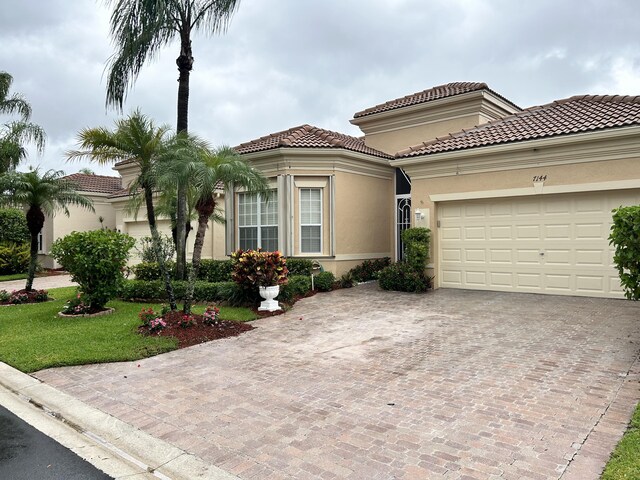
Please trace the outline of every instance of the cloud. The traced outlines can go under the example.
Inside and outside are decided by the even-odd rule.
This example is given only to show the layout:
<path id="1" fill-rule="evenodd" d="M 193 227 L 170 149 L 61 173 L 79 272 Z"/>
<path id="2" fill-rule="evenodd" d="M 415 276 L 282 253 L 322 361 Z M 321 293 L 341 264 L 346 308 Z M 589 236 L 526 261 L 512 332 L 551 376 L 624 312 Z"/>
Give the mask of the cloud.
<path id="1" fill-rule="evenodd" d="M 514 102 L 525 107 L 583 93 L 639 94 L 640 41 L 636 34 L 640 13 L 634 0 L 538 0 L 532 3 L 509 0 L 326 0 L 322 2 L 302 2 L 298 0 L 243 0 L 226 34 L 212 37 L 198 33 L 193 40 L 195 63 L 191 79 L 190 129 L 214 143 L 233 145 L 305 122 L 359 136 L 359 130 L 348 122 L 354 111 L 450 81 L 483 81 Z M 52 0 L 45 2 L 0 0 L 0 68 L 15 76 L 14 90 L 23 93 L 33 105 L 34 119 L 48 132 L 49 142 L 44 158 L 29 161 L 73 171 L 85 165 L 65 163 L 63 152 L 72 147 L 77 130 L 89 126 L 110 126 L 120 113 L 105 109 L 104 64 L 113 51 L 108 34 L 109 12 L 103 2 Z M 175 124 L 177 89 L 175 59 L 178 53 L 177 43 L 167 46 L 155 60 L 144 67 L 126 102 L 124 114 L 138 107 L 161 123 Z M 108 167 L 92 168 L 109 174 Z"/>

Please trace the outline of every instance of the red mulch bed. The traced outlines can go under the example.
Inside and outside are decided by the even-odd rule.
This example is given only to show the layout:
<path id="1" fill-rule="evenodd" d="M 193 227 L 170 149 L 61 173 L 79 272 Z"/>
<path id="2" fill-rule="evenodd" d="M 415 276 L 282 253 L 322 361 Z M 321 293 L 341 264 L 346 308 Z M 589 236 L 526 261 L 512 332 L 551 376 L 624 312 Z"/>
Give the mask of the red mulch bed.
<path id="1" fill-rule="evenodd" d="M 23 294 L 27 296 L 27 299 L 17 304 L 25 304 L 38 303 L 42 303 L 42 300 L 37 300 L 37 295 L 38 297 L 40 291 L 35 289 L 28 291 L 24 289 L 12 291 L 8 293 L 19 295 Z M 17 303 L 7 301 L 0 301 L 0 305 L 13 305 Z"/>
<path id="2" fill-rule="evenodd" d="M 217 325 L 207 325 L 203 323 L 202 315 L 192 314 L 196 324 L 186 327 L 180 327 L 179 322 L 182 317 L 182 312 L 176 311 L 167 313 L 164 317 L 167 326 L 158 332 L 150 333 L 147 327 L 141 326 L 138 330 L 141 334 L 174 337 L 178 339 L 178 348 L 183 348 L 222 338 L 237 336 L 245 332 L 256 328 L 246 323 L 220 320 Z"/>

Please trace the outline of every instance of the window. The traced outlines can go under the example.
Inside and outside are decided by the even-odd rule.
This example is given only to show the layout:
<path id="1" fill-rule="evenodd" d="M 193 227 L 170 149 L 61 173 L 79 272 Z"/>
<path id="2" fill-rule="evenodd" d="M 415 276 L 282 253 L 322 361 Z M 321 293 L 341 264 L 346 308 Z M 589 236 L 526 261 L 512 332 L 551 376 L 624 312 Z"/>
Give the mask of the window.
<path id="1" fill-rule="evenodd" d="M 42 229 L 38 234 L 38 253 L 44 253 L 43 233 L 42 231 Z"/>
<path id="2" fill-rule="evenodd" d="M 322 253 L 322 192 L 320 188 L 302 188 L 299 190 L 300 198 L 300 215 L 301 237 L 301 253 Z"/>
<path id="3" fill-rule="evenodd" d="M 239 248 L 244 250 L 261 248 L 267 251 L 274 251 L 278 250 L 278 204 L 277 195 L 274 190 L 267 200 L 262 198 L 259 194 L 251 193 L 240 193 L 238 206 L 239 208 L 238 216 L 239 234 Z"/>

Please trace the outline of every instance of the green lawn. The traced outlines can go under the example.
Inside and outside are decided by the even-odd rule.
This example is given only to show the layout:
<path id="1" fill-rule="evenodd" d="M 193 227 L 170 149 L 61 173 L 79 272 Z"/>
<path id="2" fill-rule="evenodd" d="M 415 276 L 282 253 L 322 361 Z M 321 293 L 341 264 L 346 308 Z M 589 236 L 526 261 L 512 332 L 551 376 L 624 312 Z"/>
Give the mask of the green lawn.
<path id="1" fill-rule="evenodd" d="M 605 480 L 640 479 L 640 404 L 638 404 L 635 411 L 628 429 L 612 454 L 610 459 L 606 466 L 601 479 Z"/>
<path id="2" fill-rule="evenodd" d="M 7 281 L 17 280 L 26 279 L 28 275 L 25 273 L 20 273 L 18 274 L 4 275 L 0 275 L 0 282 Z M 0 290 L 2 289 L 2 285 L 0 283 Z"/>
<path id="3" fill-rule="evenodd" d="M 178 346 L 175 339 L 164 337 L 145 337 L 137 334 L 137 328 L 140 324 L 138 314 L 143 307 L 153 307 L 156 311 L 160 310 L 160 304 L 113 301 L 107 305 L 116 309 L 114 314 L 91 318 L 59 318 L 57 313 L 66 301 L 75 295 L 75 286 L 48 290 L 54 301 L 36 304 L 0 307 L 0 360 L 26 373 L 50 367 L 119 361 L 137 360 L 173 350 Z M 227 320 L 246 321 L 256 319 L 255 313 L 245 308 L 221 307 L 220 317 Z M 193 313 L 202 313 L 204 306 L 196 306 Z"/>

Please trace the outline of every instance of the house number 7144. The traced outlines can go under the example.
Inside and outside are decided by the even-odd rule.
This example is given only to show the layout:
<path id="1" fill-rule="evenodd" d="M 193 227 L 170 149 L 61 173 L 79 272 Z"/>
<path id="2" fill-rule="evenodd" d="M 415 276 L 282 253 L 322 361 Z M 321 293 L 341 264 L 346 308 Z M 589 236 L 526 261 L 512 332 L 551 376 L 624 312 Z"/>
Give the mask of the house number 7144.
<path id="1" fill-rule="evenodd" d="M 533 182 L 538 182 L 545 181 L 547 179 L 547 175 L 541 175 L 539 176 L 533 176 Z"/>

